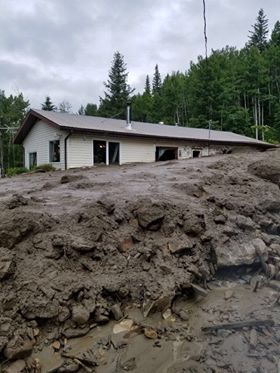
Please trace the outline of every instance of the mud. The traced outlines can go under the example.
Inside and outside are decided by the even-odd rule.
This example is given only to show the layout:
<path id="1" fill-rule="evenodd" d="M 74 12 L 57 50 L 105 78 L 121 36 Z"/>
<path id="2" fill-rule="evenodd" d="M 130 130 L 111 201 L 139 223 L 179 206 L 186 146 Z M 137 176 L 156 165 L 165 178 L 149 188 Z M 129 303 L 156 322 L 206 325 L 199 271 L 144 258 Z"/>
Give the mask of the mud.
<path id="1" fill-rule="evenodd" d="M 97 168 L 21 176 L 0 181 L 0 251 L 0 355 L 2 360 L 26 360 L 25 370 L 46 372 L 95 371 L 179 372 L 188 371 L 253 371 L 259 367 L 259 356 L 263 357 L 260 371 L 277 372 L 279 355 L 274 348 L 278 335 L 277 327 L 256 329 L 250 338 L 251 330 L 228 334 L 221 331 L 217 342 L 214 336 L 202 334 L 200 327 L 208 323 L 217 323 L 223 320 L 239 321 L 248 318 L 273 318 L 277 324 L 277 303 L 277 290 L 267 290 L 268 278 L 278 284 L 280 266 L 279 171 L 280 151 L 276 150 L 263 153 L 236 154 L 193 160 L 104 168 Z M 217 284 L 217 271 L 247 265 L 251 278 L 256 273 L 264 272 L 264 277 L 252 286 L 236 277 L 231 286 L 237 287 L 236 296 L 224 299 Z M 120 352 L 111 341 L 112 320 L 128 319 L 131 305 L 138 315 L 126 348 Z M 92 334 L 96 346 L 92 346 L 93 362 L 74 354 L 71 343 L 82 345 L 80 337 L 90 340 Z M 250 355 L 243 345 L 260 334 L 261 343 L 260 352 Z M 60 363 L 52 369 L 46 348 L 52 355 L 52 360 Z M 97 343 L 96 329 L 106 336 Z M 194 297 L 206 295 L 199 303 L 193 302 Z M 184 297 L 190 300 L 183 306 L 177 306 Z M 79 350 L 79 354 L 88 351 L 87 345 Z M 65 359 L 70 368 L 61 368 Z M 225 302 L 234 310 L 227 310 Z M 234 357 L 229 353 L 238 350 Z M 71 350 L 71 358 L 65 353 Z"/>

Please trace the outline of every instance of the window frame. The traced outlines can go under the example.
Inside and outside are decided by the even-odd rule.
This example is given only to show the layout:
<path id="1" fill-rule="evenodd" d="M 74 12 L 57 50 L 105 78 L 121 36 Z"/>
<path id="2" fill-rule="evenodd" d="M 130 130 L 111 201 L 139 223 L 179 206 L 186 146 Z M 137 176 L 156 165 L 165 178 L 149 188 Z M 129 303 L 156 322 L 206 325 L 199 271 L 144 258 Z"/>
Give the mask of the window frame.
<path id="1" fill-rule="evenodd" d="M 49 162 L 52 163 L 60 163 L 61 161 L 61 151 L 60 153 L 61 148 L 60 144 L 60 140 L 50 140 L 49 143 Z M 54 153 L 55 148 L 55 144 L 58 144 L 58 160 L 53 160 L 56 158 L 54 157 L 55 151 Z"/>

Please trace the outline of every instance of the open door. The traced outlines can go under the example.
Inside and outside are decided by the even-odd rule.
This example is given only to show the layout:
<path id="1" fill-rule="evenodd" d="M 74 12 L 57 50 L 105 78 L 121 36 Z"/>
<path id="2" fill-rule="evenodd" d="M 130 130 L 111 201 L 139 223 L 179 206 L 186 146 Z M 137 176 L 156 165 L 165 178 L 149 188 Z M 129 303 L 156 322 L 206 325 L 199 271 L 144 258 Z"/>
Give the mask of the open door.
<path id="1" fill-rule="evenodd" d="M 119 154 L 120 144 L 116 142 L 109 142 L 109 164 L 119 164 Z"/>
<path id="2" fill-rule="evenodd" d="M 94 153 L 94 165 L 99 164 L 105 164 L 106 166 L 106 141 L 96 140 L 93 141 Z"/>
<path id="3" fill-rule="evenodd" d="M 156 161 L 166 161 L 171 160 L 178 159 L 178 148 L 176 147 L 156 147 Z"/>

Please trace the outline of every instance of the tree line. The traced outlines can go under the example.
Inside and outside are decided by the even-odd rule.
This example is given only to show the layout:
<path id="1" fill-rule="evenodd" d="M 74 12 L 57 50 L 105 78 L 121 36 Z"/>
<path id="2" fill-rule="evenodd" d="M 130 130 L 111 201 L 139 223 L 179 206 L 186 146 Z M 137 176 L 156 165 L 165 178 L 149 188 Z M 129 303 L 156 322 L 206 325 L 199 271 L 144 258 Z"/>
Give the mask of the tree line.
<path id="1" fill-rule="evenodd" d="M 184 72 L 173 72 L 162 78 L 157 64 L 152 75 L 146 76 L 142 93 L 137 93 L 128 85 L 128 72 L 124 57 L 119 51 L 114 54 L 107 80 L 104 84 L 105 88 L 104 94 L 98 105 L 94 103 L 86 103 L 79 108 L 78 114 L 114 118 L 125 119 L 127 101 L 132 102 L 132 119 L 138 121 L 156 123 L 162 122 L 166 124 L 190 127 L 207 128 L 210 122 L 213 129 L 230 131 L 272 142 L 279 142 L 280 138 L 280 22 L 277 21 L 270 33 L 268 26 L 268 20 L 262 8 L 261 9 L 251 30 L 246 45 L 241 49 L 228 46 L 220 50 L 212 50 L 211 55 L 207 57 L 198 56 L 197 62 L 191 62 L 188 70 Z M 29 102 L 20 94 L 16 96 L 6 96 L 4 91 L 0 91 L 0 162 L 6 167 L 16 167 L 22 163 L 22 147 L 12 145 L 12 141 L 14 132 L 21 122 L 29 106 Z M 72 112 L 71 104 L 65 100 L 56 106 L 48 95 L 40 107 L 44 110 L 57 111 L 67 113 Z"/>

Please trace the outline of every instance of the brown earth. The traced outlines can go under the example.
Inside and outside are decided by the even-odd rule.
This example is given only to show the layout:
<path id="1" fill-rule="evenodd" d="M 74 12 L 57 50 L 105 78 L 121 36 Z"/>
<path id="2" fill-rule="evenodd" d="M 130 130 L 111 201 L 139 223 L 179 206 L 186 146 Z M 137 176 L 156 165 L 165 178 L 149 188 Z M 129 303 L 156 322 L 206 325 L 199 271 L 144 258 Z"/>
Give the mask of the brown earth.
<path id="1" fill-rule="evenodd" d="M 279 149 L 262 153 L 251 152 L 184 161 L 97 168 L 40 174 L 32 174 L 0 180 L 0 357 L 7 372 L 40 372 L 61 372 L 87 371 L 114 372 L 130 371 L 141 372 L 278 372 L 280 355 L 275 346 L 279 343 L 278 288 L 280 261 L 280 152 Z M 217 332 L 203 333 L 201 326 L 249 320 L 272 320 L 275 325 L 263 325 L 235 331 L 222 329 Z M 120 352 L 118 342 L 112 341 L 112 320 L 121 320 L 128 315 L 134 321 L 129 330 L 129 342 Z M 95 334 L 95 330 L 102 330 L 100 339 L 76 352 L 71 343 L 83 345 L 82 340 Z M 229 273 L 234 275 L 234 279 L 224 280 Z M 166 320 L 158 320 L 159 311 Z M 140 357 L 146 361 L 144 365 L 139 362 Z M 84 358 L 82 353 L 87 353 L 91 357 Z M 49 357 L 47 348 L 54 354 Z M 181 298 L 189 300 L 181 304 Z"/>

